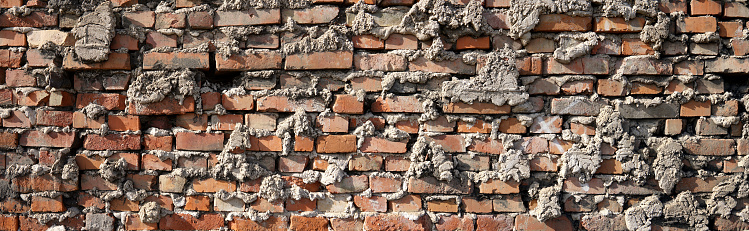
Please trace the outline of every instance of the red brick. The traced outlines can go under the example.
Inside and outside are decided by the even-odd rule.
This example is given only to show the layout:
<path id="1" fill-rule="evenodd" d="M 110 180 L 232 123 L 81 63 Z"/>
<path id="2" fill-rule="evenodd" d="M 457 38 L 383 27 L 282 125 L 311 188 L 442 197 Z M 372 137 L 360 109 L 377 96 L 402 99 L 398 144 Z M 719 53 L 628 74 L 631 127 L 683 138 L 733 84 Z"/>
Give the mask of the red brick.
<path id="1" fill-rule="evenodd" d="M 685 117 L 710 116 L 711 112 L 711 103 L 710 101 L 706 101 L 702 102 L 696 101 L 692 100 L 694 101 L 691 101 L 681 105 L 680 116 Z"/>
<path id="2" fill-rule="evenodd" d="M 491 103 L 487 103 L 475 102 L 472 104 L 470 104 L 459 102 L 457 103 L 451 103 L 443 105 L 443 111 L 446 113 L 455 113 L 478 114 L 509 114 L 511 111 L 511 107 L 508 105 L 497 106 L 497 105 Z"/>
<path id="3" fill-rule="evenodd" d="M 140 120 L 138 116 L 124 115 L 125 116 L 113 115 L 108 115 L 108 121 L 109 129 L 113 131 L 140 131 Z"/>
<path id="4" fill-rule="evenodd" d="M 214 17 L 214 26 L 218 27 L 227 26 L 237 26 L 254 25 L 277 24 L 281 22 L 280 11 L 279 9 L 253 9 L 245 11 L 216 11 Z"/>
<path id="5" fill-rule="evenodd" d="M 311 217 L 295 216 L 291 216 L 290 230 L 307 231 L 328 231 L 328 222 L 327 218 L 323 217 Z"/>
<path id="6" fill-rule="evenodd" d="M 76 136 L 75 132 L 52 132 L 46 133 L 39 131 L 35 130 L 31 130 L 23 133 L 20 137 L 19 143 L 21 146 L 44 147 L 56 147 L 61 148 L 72 147 L 73 143 L 75 142 Z"/>
<path id="7" fill-rule="evenodd" d="M 661 1 L 659 4 L 659 10 L 663 11 L 664 13 L 669 14 L 673 12 L 687 12 L 687 0 L 670 0 L 666 1 Z"/>
<path id="8" fill-rule="evenodd" d="M 624 55 L 651 55 L 655 54 L 655 52 L 653 48 L 648 44 L 638 39 L 622 39 L 622 50 L 621 54 Z"/>
<path id="9" fill-rule="evenodd" d="M 378 196 L 365 197 L 363 196 L 354 196 L 354 202 L 357 207 L 363 212 L 387 212 L 387 201 L 384 197 Z"/>
<path id="10" fill-rule="evenodd" d="M 18 134 L 14 133 L 3 132 L 1 133 L 0 134 L 0 148 L 5 149 L 13 149 L 17 147 L 18 145 Z M 1 156 L 0 159 L 4 159 Z M 0 160 L 3 161 L 4 163 L 4 160 Z"/>
<path id="11" fill-rule="evenodd" d="M 136 26 L 143 27 L 153 27 L 155 22 L 155 13 L 152 11 L 138 11 L 134 12 L 124 12 L 122 16 L 123 17 L 123 21 L 126 20 L 130 22 L 132 24 Z"/>
<path id="12" fill-rule="evenodd" d="M 682 178 L 676 185 L 674 190 L 678 192 L 687 191 L 691 191 L 692 193 L 696 193 L 711 192 L 715 186 L 727 179 L 728 179 L 728 176 L 721 176 L 717 177 L 707 177 L 704 179 L 697 177 L 690 177 Z"/>
<path id="13" fill-rule="evenodd" d="M 519 70 L 521 76 L 522 75 L 538 75 L 542 74 L 543 66 L 543 59 L 540 57 L 523 57 L 525 58 L 520 58 L 516 60 L 516 65 Z"/>
<path id="14" fill-rule="evenodd" d="M 502 120 L 499 124 L 499 128 L 498 129 L 499 131 L 504 133 L 521 134 L 526 132 L 527 128 L 526 126 L 522 125 L 522 122 L 516 118 L 513 117 Z"/>
<path id="15" fill-rule="evenodd" d="M 143 154 L 143 158 L 141 160 L 141 164 L 145 170 L 169 171 L 173 170 L 172 169 L 172 160 L 166 159 L 168 160 L 163 160 L 155 155 L 151 154 Z"/>
<path id="16" fill-rule="evenodd" d="M 102 137 L 102 136 L 94 134 L 90 134 L 86 136 L 83 147 L 89 150 L 137 150 L 141 149 L 140 135 L 134 135 L 112 134 L 107 135 Z"/>
<path id="17" fill-rule="evenodd" d="M 21 63 L 22 57 L 24 53 L 22 52 L 16 52 L 6 49 L 0 49 L 0 67 L 12 68 L 16 68 L 21 67 Z"/>
<path id="18" fill-rule="evenodd" d="M 16 104 L 14 97 L 14 95 L 13 90 L 9 89 L 3 89 L 1 90 L 0 91 L 0 105 L 12 105 Z"/>
<path id="19" fill-rule="evenodd" d="M 138 202 L 135 202 L 130 200 L 125 197 L 121 197 L 110 201 L 110 210 L 117 211 L 131 211 L 131 212 L 140 210 L 139 209 L 139 207 Z"/>
<path id="20" fill-rule="evenodd" d="M 196 11 L 194 12 L 190 12 L 187 16 L 187 21 L 189 25 L 192 29 L 210 29 L 212 28 L 214 23 L 214 19 L 212 14 L 211 12 L 201 11 Z"/>
<path id="21" fill-rule="evenodd" d="M 642 31 L 646 20 L 643 18 L 637 18 L 626 20 L 623 18 L 614 18 L 600 17 L 595 18 L 596 25 L 595 32 L 618 33 L 625 33 L 638 32 Z"/>
<path id="22" fill-rule="evenodd" d="M 482 120 L 478 119 L 471 123 L 463 121 L 462 120 L 457 122 L 457 132 L 462 133 L 491 133 L 492 128 L 492 124 L 489 120 L 489 122 L 485 122 Z"/>
<path id="23" fill-rule="evenodd" d="M 25 34 L 13 31 L 7 30 L 3 30 L 5 31 L 0 31 L 0 46 L 26 46 L 26 38 Z"/>
<path id="24" fill-rule="evenodd" d="M 572 223 L 567 216 L 562 216 L 555 218 L 550 219 L 544 222 L 539 222 L 536 218 L 529 215 L 519 215 L 515 217 L 515 225 L 514 229 L 519 231 L 524 230 L 544 231 L 567 230 L 574 230 Z"/>
<path id="25" fill-rule="evenodd" d="M 539 17 L 539 21 L 536 25 L 536 27 L 532 30 L 542 32 L 553 32 L 576 31 L 590 31 L 592 27 L 592 17 L 581 17 L 571 16 L 559 14 L 546 14 Z"/>
<path id="26" fill-rule="evenodd" d="M 598 178 L 592 178 L 589 182 L 585 183 L 580 182 L 578 178 L 572 177 L 564 181 L 562 189 L 565 192 L 573 193 L 590 194 L 605 194 L 605 188 L 604 184 L 602 180 Z"/>
<path id="27" fill-rule="evenodd" d="M 7 231 L 14 231 L 18 230 L 19 226 L 19 221 L 18 216 L 12 215 L 0 215 L 0 230 Z"/>
<path id="28" fill-rule="evenodd" d="M 354 67 L 358 70 L 364 70 L 387 71 L 406 71 L 408 62 L 405 57 L 400 55 L 394 54 L 375 54 L 357 53 L 354 57 Z"/>
<path id="29" fill-rule="evenodd" d="M 124 226 L 125 225 L 126 230 L 157 230 L 158 228 L 158 223 L 145 223 L 141 221 L 138 214 L 131 214 L 126 217 L 126 218 Z"/>
<path id="30" fill-rule="evenodd" d="M 203 179 L 193 180 L 193 188 L 196 192 L 203 193 L 207 193 L 205 192 L 212 193 L 220 191 L 218 190 L 223 190 L 228 192 L 232 192 L 236 191 L 236 183 L 231 181 L 218 180 L 211 178 Z"/>
<path id="31" fill-rule="evenodd" d="M 354 218 L 331 218 L 330 220 L 330 224 L 333 230 L 334 231 L 356 231 L 363 230 L 363 220 Z"/>
<path id="32" fill-rule="evenodd" d="M 184 132 L 180 132 L 175 135 L 176 141 L 176 149 L 181 150 L 208 151 L 220 151 L 223 149 L 223 145 L 224 135 L 219 133 L 200 133 Z"/>
<path id="33" fill-rule="evenodd" d="M 153 136 L 147 134 L 143 136 L 143 146 L 145 150 L 153 150 L 172 151 L 173 140 L 173 136 Z"/>
<path id="34" fill-rule="evenodd" d="M 682 144 L 686 153 L 694 155 L 723 156 L 734 155 L 736 152 L 734 139 L 709 139 L 705 138 L 697 141 L 686 141 L 682 142 Z"/>
<path id="35" fill-rule="evenodd" d="M 103 62 L 89 63 L 84 63 L 80 61 L 75 59 L 72 54 L 66 54 L 63 60 L 63 68 L 67 70 L 131 70 L 130 61 L 130 55 L 127 53 L 110 53 L 108 56 L 108 60 Z"/>
<path id="36" fill-rule="evenodd" d="M 556 48 L 556 43 L 554 40 L 545 38 L 534 38 L 529 41 L 525 48 L 529 53 L 549 53 L 553 52 Z"/>
<path id="37" fill-rule="evenodd" d="M 533 122 L 530 128 L 530 133 L 561 133 L 562 129 L 561 127 L 563 121 L 561 117 L 557 116 L 543 116 L 534 118 Z"/>
<path id="38" fill-rule="evenodd" d="M 717 22 L 716 18 L 707 16 L 701 17 L 688 17 L 684 18 L 684 23 L 677 23 L 677 32 L 682 33 L 698 33 L 715 32 L 717 28 Z"/>
<path id="39" fill-rule="evenodd" d="M 30 15 L 24 16 L 16 16 L 8 12 L 0 15 L 0 27 L 56 27 L 58 22 L 56 13 L 47 13 L 44 11 L 32 11 Z"/>
<path id="40" fill-rule="evenodd" d="M 195 195 L 193 196 L 186 196 L 186 202 L 184 208 L 185 210 L 204 211 L 210 211 L 211 207 L 211 200 L 209 197 L 201 195 Z"/>
<path id="41" fill-rule="evenodd" d="M 385 40 L 385 50 L 396 50 L 400 49 L 407 50 L 414 50 L 418 49 L 418 40 L 416 36 L 410 35 L 396 34 L 392 34 Z"/>
<path id="42" fill-rule="evenodd" d="M 269 218 L 263 221 L 252 221 L 252 220 L 239 217 L 235 218 L 231 221 L 229 221 L 229 228 L 233 230 L 244 231 L 284 231 L 288 230 L 289 222 L 288 217 L 284 216 L 270 216 Z"/>
<path id="43" fill-rule="evenodd" d="M 691 15 L 717 15 L 721 14 L 722 10 L 721 2 L 712 0 L 690 0 L 690 9 Z"/>
<path id="44" fill-rule="evenodd" d="M 223 215 L 216 213 L 206 213 L 197 218 L 189 214 L 172 214 L 162 218 L 159 223 L 159 229 L 170 230 L 209 230 L 218 229 L 224 226 L 224 219 Z"/>
<path id="45" fill-rule="evenodd" d="M 96 155 L 91 156 L 87 156 L 84 154 L 79 154 L 75 156 L 76 165 L 77 164 L 81 170 L 92 170 L 99 169 L 100 165 L 106 160 L 117 161 L 122 158 L 126 161 L 126 170 L 139 170 L 138 157 L 140 155 L 133 153 L 116 153 L 111 156 L 106 158 Z"/>
<path id="46" fill-rule="evenodd" d="M 20 106 L 46 106 L 49 99 L 49 93 L 45 90 L 35 90 L 30 92 L 25 93 L 21 91 L 14 92 L 15 95 L 13 97 L 17 99 L 17 104 Z"/>
<path id="47" fill-rule="evenodd" d="M 250 139 L 252 146 L 249 150 L 250 151 L 282 151 L 283 147 L 283 143 L 282 139 L 276 136 L 272 136 L 258 137 L 251 136 Z"/>
<path id="48" fill-rule="evenodd" d="M 465 36 L 460 38 L 456 41 L 456 50 L 473 49 L 490 49 L 491 47 L 491 41 L 490 37 L 484 37 L 474 38 L 469 36 Z"/>
<path id="49" fill-rule="evenodd" d="M 320 6 L 316 6 L 304 9 L 290 9 L 282 11 L 282 16 L 285 21 L 293 20 L 300 24 L 322 24 L 329 23 L 337 16 L 339 11 L 338 7 L 325 5 Z"/>
<path id="50" fill-rule="evenodd" d="M 31 210 L 34 212 L 63 212 L 66 210 L 63 204 L 62 200 L 62 196 L 58 196 L 55 198 L 50 198 L 38 196 L 33 196 L 31 204 Z"/>
<path id="51" fill-rule="evenodd" d="M 252 54 L 233 54 L 227 59 L 223 58 L 220 54 L 215 54 L 216 65 L 217 71 L 238 71 L 257 70 L 278 69 L 282 69 L 283 60 L 283 56 L 280 52 L 272 51 L 259 51 Z"/>
<path id="52" fill-rule="evenodd" d="M 441 135 L 437 136 L 431 137 L 426 137 L 427 142 L 435 142 L 435 144 L 440 145 L 445 152 L 453 153 L 454 152 L 465 152 L 466 148 L 464 144 L 465 140 L 459 135 Z"/>
<path id="53" fill-rule="evenodd" d="M 185 98 L 181 104 L 179 100 L 172 98 L 168 97 L 158 102 L 147 104 L 141 104 L 134 102 L 130 102 L 128 109 L 128 114 L 137 115 L 166 115 L 183 114 L 195 111 L 195 102 L 194 97 L 190 96 Z"/>
<path id="54" fill-rule="evenodd" d="M 501 214 L 499 215 L 477 215 L 476 224 L 476 231 L 511 231 L 513 224 L 513 218 L 508 215 Z"/>
<path id="55" fill-rule="evenodd" d="M 718 32 L 721 37 L 729 37 L 727 38 L 739 37 L 743 35 L 743 31 L 744 25 L 740 22 L 718 22 Z"/>
<path id="56" fill-rule="evenodd" d="M 228 110 L 253 110 L 254 106 L 254 96 L 250 95 L 238 95 L 232 96 L 230 97 L 224 94 L 222 94 L 222 103 L 224 107 Z"/>
<path id="57" fill-rule="evenodd" d="M 335 101 L 332 107 L 332 110 L 337 113 L 350 114 L 363 114 L 363 109 L 364 103 L 357 100 L 356 96 L 344 94 L 340 94 L 335 96 Z"/>
<path id="58" fill-rule="evenodd" d="M 301 108 L 308 112 L 322 112 L 326 107 L 323 101 L 319 98 L 312 98 L 292 99 L 288 97 L 284 96 L 266 96 L 257 99 L 257 111 L 264 112 L 294 112 L 297 108 Z"/>
<path id="59" fill-rule="evenodd" d="M 372 35 L 358 35 L 352 37 L 352 40 L 354 48 L 365 49 L 384 49 L 385 45 L 383 40 L 376 37 Z"/>
<path id="60" fill-rule="evenodd" d="M 407 147 L 407 140 L 397 141 L 390 141 L 386 139 L 382 138 L 372 137 L 365 137 L 362 145 L 360 149 L 362 152 L 369 153 L 406 153 Z"/>
<path id="61" fill-rule="evenodd" d="M 411 96 L 393 96 L 395 97 L 383 98 L 381 97 L 376 99 L 376 100 L 372 105 L 372 112 L 402 112 L 423 113 L 422 103 L 415 97 Z"/>
<path id="62" fill-rule="evenodd" d="M 525 212 L 526 208 L 524 204 L 520 195 L 508 195 L 501 198 L 503 199 L 495 199 L 492 201 L 493 205 L 493 210 L 496 212 Z"/>
<path id="63" fill-rule="evenodd" d="M 128 35 L 125 35 L 117 34 L 113 39 L 110 45 L 110 49 L 114 49 L 114 50 L 122 48 L 125 48 L 131 51 L 136 50 L 138 50 L 138 39 Z"/>
<path id="64" fill-rule="evenodd" d="M 347 132 L 349 127 L 349 121 L 347 118 L 340 116 L 326 116 L 324 117 L 318 117 L 316 120 L 317 126 L 321 128 L 322 132 L 332 133 L 339 132 Z"/>
<path id="65" fill-rule="evenodd" d="M 597 92 L 599 95 L 608 96 L 624 96 L 626 92 L 624 87 L 625 85 L 624 83 L 616 80 L 608 79 L 598 79 L 598 85 Z"/>
<path id="66" fill-rule="evenodd" d="M 100 105 L 104 107 L 108 110 L 125 110 L 125 104 L 126 96 L 124 95 L 114 93 L 110 94 L 102 94 L 82 93 L 78 93 L 76 100 L 76 108 L 81 109 L 88 105 L 92 103 Z"/>
<path id="67" fill-rule="evenodd" d="M 51 126 L 64 127 L 69 126 L 73 124 L 73 113 L 68 111 L 55 111 L 37 110 L 36 113 L 36 125 Z"/>
<path id="68" fill-rule="evenodd" d="M 519 183 L 515 181 L 506 181 L 508 182 L 497 180 L 491 179 L 481 183 L 478 187 L 480 193 L 485 194 L 506 194 L 519 193 Z"/>
<path id="69" fill-rule="evenodd" d="M 734 52 L 734 55 L 739 56 L 741 56 L 749 54 L 749 41 L 741 39 L 733 39 L 731 42 L 732 47 Z"/>
<path id="70" fill-rule="evenodd" d="M 406 217 L 400 215 L 394 214 L 380 214 L 382 215 L 371 216 L 365 217 L 365 229 L 368 231 L 389 231 L 393 230 L 414 231 L 425 231 L 431 229 L 431 225 L 426 216 L 422 215 L 416 220 L 412 220 Z"/>

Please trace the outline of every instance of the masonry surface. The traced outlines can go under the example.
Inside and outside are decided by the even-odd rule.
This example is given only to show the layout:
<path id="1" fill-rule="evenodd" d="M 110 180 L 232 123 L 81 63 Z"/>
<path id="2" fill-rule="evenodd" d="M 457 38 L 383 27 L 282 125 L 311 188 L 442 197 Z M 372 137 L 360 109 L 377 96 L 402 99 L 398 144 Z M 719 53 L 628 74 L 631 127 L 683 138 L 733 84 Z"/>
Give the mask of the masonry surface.
<path id="1" fill-rule="evenodd" d="M 749 81 L 745 80 L 749 70 L 749 8 L 745 1 L 683 0 L 419 0 L 163 0 L 0 0 L 0 216 L 0 230 L 398 230 L 749 230 L 749 113 Z"/>

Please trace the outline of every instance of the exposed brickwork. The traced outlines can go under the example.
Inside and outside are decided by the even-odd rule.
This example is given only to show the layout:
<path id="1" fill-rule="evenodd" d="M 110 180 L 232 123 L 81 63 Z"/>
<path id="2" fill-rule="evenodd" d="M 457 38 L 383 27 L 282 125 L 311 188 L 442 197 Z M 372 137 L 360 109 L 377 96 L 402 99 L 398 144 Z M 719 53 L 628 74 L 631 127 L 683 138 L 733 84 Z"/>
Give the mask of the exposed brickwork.
<path id="1" fill-rule="evenodd" d="M 653 1 L 389 0 L 229 1 L 188 0 L 160 1 L 113 0 L 98 7 L 90 1 L 0 0 L 0 90 L 0 230 L 44 230 L 63 225 L 68 230 L 433 230 L 748 230 L 746 197 L 749 142 L 743 129 L 747 123 L 747 83 L 749 44 L 743 31 L 749 27 L 749 7 L 745 1 L 693 0 L 657 0 Z M 103 61 L 86 58 L 98 52 Z"/>

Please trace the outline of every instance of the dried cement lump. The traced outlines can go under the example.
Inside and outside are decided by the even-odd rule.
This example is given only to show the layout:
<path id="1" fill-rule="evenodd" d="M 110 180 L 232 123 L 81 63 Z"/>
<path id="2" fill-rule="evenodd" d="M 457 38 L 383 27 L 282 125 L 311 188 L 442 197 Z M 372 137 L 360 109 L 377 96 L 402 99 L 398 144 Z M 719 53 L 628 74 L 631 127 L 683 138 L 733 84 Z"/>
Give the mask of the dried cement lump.
<path id="1" fill-rule="evenodd" d="M 465 230 L 749 230 L 749 170 L 749 83 L 744 79 L 747 69 L 749 6 L 746 1 L 690 0 L 354 0 L 148 0 L 8 0 L 0 2 L 0 170 L 0 230 Z"/>

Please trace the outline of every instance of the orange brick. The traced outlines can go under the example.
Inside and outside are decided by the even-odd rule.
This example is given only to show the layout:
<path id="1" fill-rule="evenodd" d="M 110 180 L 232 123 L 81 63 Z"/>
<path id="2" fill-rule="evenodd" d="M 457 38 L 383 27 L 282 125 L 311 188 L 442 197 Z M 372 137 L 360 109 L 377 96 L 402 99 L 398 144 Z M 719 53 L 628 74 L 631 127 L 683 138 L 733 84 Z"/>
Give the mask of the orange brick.
<path id="1" fill-rule="evenodd" d="M 691 0 L 690 3 L 690 9 L 691 15 L 716 15 L 721 14 L 722 10 L 721 2 L 720 1 L 708 0 Z"/>
<path id="2" fill-rule="evenodd" d="M 692 100 L 694 101 L 691 101 L 681 105 L 680 115 L 684 117 L 685 117 L 711 116 L 711 102 L 709 101 L 700 102 L 696 101 Z"/>
<path id="3" fill-rule="evenodd" d="M 544 14 L 539 17 L 539 21 L 536 25 L 536 27 L 532 30 L 542 32 L 553 32 L 576 31 L 590 31 L 592 27 L 592 17 L 579 17 L 560 14 Z"/>
<path id="4" fill-rule="evenodd" d="M 490 49 L 491 47 L 491 38 L 489 37 L 484 37 L 474 38 L 469 36 L 465 36 L 460 38 L 456 41 L 456 50 L 473 49 Z"/>
<path id="5" fill-rule="evenodd" d="M 378 38 L 372 35 L 356 35 L 358 36 L 353 36 L 352 40 L 354 47 L 354 48 L 369 49 L 384 49 L 385 45 L 384 40 Z"/>

